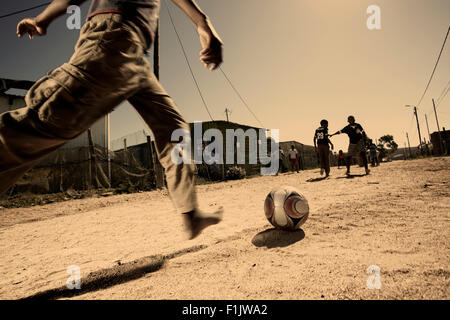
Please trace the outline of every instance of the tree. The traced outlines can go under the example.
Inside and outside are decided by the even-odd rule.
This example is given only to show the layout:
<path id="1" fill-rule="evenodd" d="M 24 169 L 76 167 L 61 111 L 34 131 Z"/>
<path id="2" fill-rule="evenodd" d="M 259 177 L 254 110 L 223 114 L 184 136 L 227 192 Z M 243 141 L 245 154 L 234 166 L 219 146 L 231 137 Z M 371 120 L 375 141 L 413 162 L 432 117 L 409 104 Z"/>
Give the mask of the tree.
<path id="1" fill-rule="evenodd" d="M 380 137 L 378 141 L 379 141 L 378 147 L 380 152 L 380 157 L 382 158 L 388 155 L 394 154 L 397 149 L 398 149 L 398 145 L 394 140 L 394 139 L 393 135 L 385 135 L 381 137 Z"/>

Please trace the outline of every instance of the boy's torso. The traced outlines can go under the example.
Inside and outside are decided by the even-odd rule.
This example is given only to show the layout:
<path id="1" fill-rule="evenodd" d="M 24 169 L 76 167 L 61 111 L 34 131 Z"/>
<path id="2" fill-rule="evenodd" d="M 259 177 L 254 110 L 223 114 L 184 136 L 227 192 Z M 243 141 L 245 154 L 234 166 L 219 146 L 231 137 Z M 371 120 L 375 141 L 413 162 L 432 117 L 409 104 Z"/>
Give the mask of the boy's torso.
<path id="1" fill-rule="evenodd" d="M 107 13 L 118 13 L 137 24 L 143 31 L 147 39 L 147 45 L 149 46 L 153 42 L 157 26 L 157 23 L 159 15 L 160 0 L 92 0 L 91 3 L 88 14 L 88 19 L 98 14 Z"/>
<path id="2" fill-rule="evenodd" d="M 295 150 L 290 150 L 289 153 L 289 158 L 292 159 L 296 159 L 297 155 L 297 151 L 294 149 Z"/>
<path id="3" fill-rule="evenodd" d="M 317 143 L 320 145 L 328 145 L 328 128 L 320 127 L 316 130 L 315 134 L 317 139 Z"/>
<path id="4" fill-rule="evenodd" d="M 356 123 L 352 124 L 350 124 L 345 127 L 342 131 L 346 133 L 349 136 L 351 145 L 352 144 L 355 144 L 359 142 L 363 136 L 362 135 L 362 127 L 360 124 Z"/>

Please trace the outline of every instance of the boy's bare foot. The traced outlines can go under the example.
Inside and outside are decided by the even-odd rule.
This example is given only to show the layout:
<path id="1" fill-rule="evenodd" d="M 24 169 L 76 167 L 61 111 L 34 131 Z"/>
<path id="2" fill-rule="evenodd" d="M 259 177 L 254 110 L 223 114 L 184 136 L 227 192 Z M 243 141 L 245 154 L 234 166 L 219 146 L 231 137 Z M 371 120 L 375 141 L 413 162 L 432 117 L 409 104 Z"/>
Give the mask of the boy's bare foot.
<path id="1" fill-rule="evenodd" d="M 189 240 L 193 239 L 199 235 L 202 231 L 204 229 L 211 225 L 218 224 L 222 219 L 223 213 L 223 209 L 221 206 L 218 210 L 212 213 L 208 213 L 201 211 L 197 209 L 193 211 L 184 214 L 185 222 L 189 236 Z"/>

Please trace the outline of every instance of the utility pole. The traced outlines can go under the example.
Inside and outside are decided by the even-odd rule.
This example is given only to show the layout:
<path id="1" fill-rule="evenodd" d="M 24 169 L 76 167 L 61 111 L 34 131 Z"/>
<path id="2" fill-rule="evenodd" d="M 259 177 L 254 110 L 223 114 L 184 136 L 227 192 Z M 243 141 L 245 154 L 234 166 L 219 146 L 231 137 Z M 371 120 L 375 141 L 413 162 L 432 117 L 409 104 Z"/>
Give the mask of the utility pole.
<path id="1" fill-rule="evenodd" d="M 425 113 L 425 118 L 427 127 L 427 131 L 429 136 L 429 141 L 431 141 L 431 136 L 428 123 L 427 116 Z"/>
<path id="2" fill-rule="evenodd" d="M 406 135 L 408 143 L 409 157 L 412 158 L 411 150 L 409 138 L 408 134 L 406 131 Z"/>
<path id="3" fill-rule="evenodd" d="M 230 111 L 227 107 L 225 110 L 225 112 L 227 120 L 228 123 L 229 121 L 229 112 L 231 115 L 231 109 Z"/>
<path id="4" fill-rule="evenodd" d="M 417 127 L 418 131 L 419 141 L 419 148 L 422 155 L 423 153 L 422 146 L 422 142 L 420 128 L 418 119 L 417 108 L 416 106 L 408 105 L 405 106 L 408 107 L 413 107 L 414 109 L 414 114 L 416 118 Z"/>
<path id="5" fill-rule="evenodd" d="M 445 149 L 444 144 L 442 138 L 442 137 L 438 120 L 438 118 L 435 103 L 434 98 L 432 99 L 434 111 L 437 125 L 439 135 L 440 147 L 441 154 L 444 154 L 445 152 L 444 147 Z"/>
<path id="6" fill-rule="evenodd" d="M 418 119 L 417 108 L 418 107 L 414 106 L 414 112 L 416 119 L 418 132 L 419 138 L 419 146 L 421 154 L 423 154 L 422 146 L 422 142 L 421 137 L 420 128 Z"/>

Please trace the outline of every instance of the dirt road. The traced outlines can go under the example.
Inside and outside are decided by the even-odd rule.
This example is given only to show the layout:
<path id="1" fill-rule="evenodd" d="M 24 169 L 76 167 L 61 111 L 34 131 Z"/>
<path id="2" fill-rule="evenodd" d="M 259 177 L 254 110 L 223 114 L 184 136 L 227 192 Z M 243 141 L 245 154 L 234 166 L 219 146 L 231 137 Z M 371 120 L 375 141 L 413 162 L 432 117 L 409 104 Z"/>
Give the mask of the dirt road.
<path id="1" fill-rule="evenodd" d="M 7 299 L 23 298 L 64 286 L 69 276 L 67 268 L 73 265 L 80 267 L 82 287 L 89 274 L 103 269 L 119 271 L 112 274 L 119 283 L 113 286 L 95 286 L 74 297 L 78 299 L 382 299 L 450 299 L 450 157 L 387 163 L 373 169 L 370 176 L 362 176 L 363 168 L 353 167 L 354 178 L 344 178 L 344 169 L 333 168 L 329 180 L 316 181 L 318 170 L 303 171 L 297 174 L 284 174 L 277 177 L 262 177 L 198 186 L 200 207 L 211 210 L 220 205 L 224 206 L 225 217 L 223 222 L 206 230 L 197 239 L 188 241 L 183 231 L 181 216 L 176 215 L 166 191 L 159 191 L 107 197 L 75 200 L 30 208 L 0 210 L 0 298 Z M 273 229 L 264 217 L 263 202 L 271 188 L 283 185 L 295 186 L 307 197 L 310 207 L 310 217 L 298 232 L 284 232 Z M 138 275 L 136 260 L 157 255 L 165 261 L 152 271 Z M 372 265 L 380 270 L 380 289 L 368 289 L 367 282 L 370 275 L 365 272 Z M 136 277 L 125 277 L 119 270 L 124 264 L 132 272 L 135 265 Z"/>

